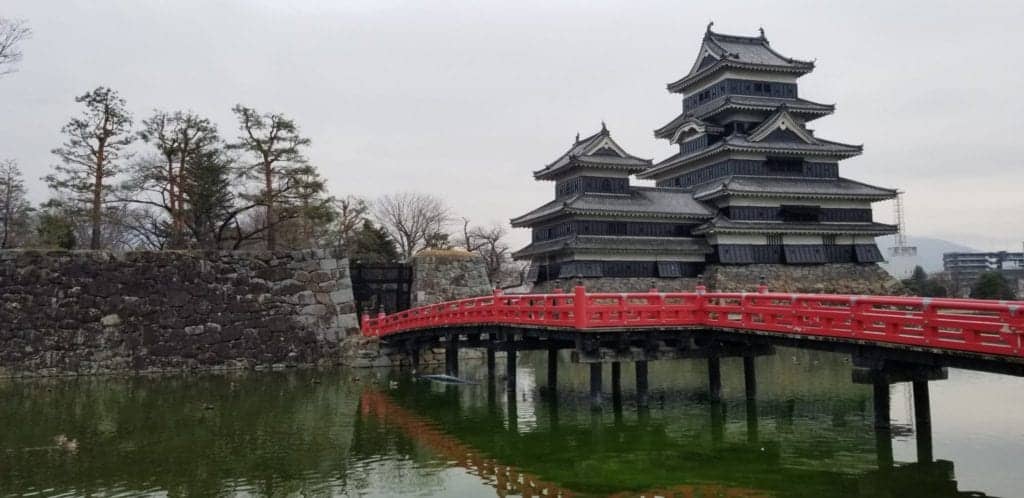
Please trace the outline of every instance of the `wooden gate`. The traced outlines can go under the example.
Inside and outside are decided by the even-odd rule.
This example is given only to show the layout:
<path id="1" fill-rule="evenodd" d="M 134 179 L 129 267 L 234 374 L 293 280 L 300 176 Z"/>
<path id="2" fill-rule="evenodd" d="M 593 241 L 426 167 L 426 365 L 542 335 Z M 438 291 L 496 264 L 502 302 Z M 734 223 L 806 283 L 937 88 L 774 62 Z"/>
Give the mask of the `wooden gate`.
<path id="1" fill-rule="evenodd" d="M 351 268 L 353 291 L 359 312 L 367 311 L 374 315 L 383 308 L 384 313 L 392 313 L 408 309 L 411 303 L 412 267 L 406 264 L 363 264 L 355 263 Z"/>

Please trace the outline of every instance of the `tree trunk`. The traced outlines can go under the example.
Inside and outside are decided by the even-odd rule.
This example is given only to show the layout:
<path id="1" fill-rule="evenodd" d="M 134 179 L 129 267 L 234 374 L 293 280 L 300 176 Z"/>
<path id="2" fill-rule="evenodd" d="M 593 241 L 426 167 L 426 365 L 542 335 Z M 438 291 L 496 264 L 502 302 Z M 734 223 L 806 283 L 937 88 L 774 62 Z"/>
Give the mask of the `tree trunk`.
<path id="1" fill-rule="evenodd" d="M 105 158 L 105 143 L 101 141 L 97 148 L 97 156 L 93 189 L 93 195 L 91 213 L 91 232 L 90 249 L 95 250 L 101 249 L 101 226 L 102 204 L 103 174 L 103 170 Z"/>
<path id="2" fill-rule="evenodd" d="M 2 240 L 0 240 L 0 249 L 6 249 L 8 242 L 8 236 L 10 229 L 11 219 L 13 215 L 13 175 L 9 175 L 6 179 L 5 185 L 6 189 L 3 199 L 4 203 L 4 210 L 3 229 Z"/>
<path id="3" fill-rule="evenodd" d="M 174 206 L 173 221 L 173 240 L 175 248 L 184 248 L 185 244 L 185 223 L 184 219 L 185 201 L 184 195 L 185 173 L 187 158 L 189 153 L 190 143 L 187 133 L 182 132 L 182 142 L 178 168 L 176 172 L 171 167 L 173 183 L 177 185 L 176 193 L 171 195 L 176 197 L 175 201 L 171 204 Z"/>
<path id="4" fill-rule="evenodd" d="M 266 216 L 267 229 L 266 232 L 266 246 L 267 250 L 272 251 L 276 250 L 276 234 L 273 187 L 273 172 L 272 165 L 267 158 L 264 161 L 264 169 Z"/>
<path id="5" fill-rule="evenodd" d="M 175 177 L 173 157 L 169 153 L 166 157 L 168 162 L 167 168 L 168 192 L 170 215 L 172 222 L 172 227 L 168 245 L 170 249 L 178 249 L 180 237 L 179 222 L 178 192 L 179 188 Z"/>

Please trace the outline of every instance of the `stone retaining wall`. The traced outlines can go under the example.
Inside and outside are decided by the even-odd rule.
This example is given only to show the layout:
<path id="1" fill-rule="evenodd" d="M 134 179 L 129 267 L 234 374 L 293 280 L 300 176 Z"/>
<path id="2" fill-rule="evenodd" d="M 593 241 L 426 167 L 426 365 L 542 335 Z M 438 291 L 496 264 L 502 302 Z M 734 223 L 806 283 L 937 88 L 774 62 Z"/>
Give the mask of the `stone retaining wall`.
<path id="1" fill-rule="evenodd" d="M 582 278 L 583 283 L 587 290 L 593 292 L 645 292 L 653 288 L 667 292 L 693 292 L 698 282 L 697 278 Z M 531 291 L 535 293 L 551 293 L 556 287 L 561 288 L 566 292 L 572 292 L 572 288 L 577 284 L 577 279 L 565 279 L 567 280 L 546 281 L 535 285 Z"/>
<path id="2" fill-rule="evenodd" d="M 844 263 L 840 264 L 800 265 L 761 264 L 747 265 L 707 265 L 703 277 L 709 291 L 734 292 L 755 291 L 763 275 L 770 290 L 782 292 L 830 293 L 888 295 L 903 293 L 902 285 L 877 264 L 865 264 Z M 590 292 L 644 292 L 652 288 L 667 292 L 693 292 L 698 282 L 697 278 L 583 278 L 583 283 Z M 542 282 L 533 286 L 531 293 L 548 293 L 558 286 L 569 293 L 576 284 L 575 279 Z"/>
<path id="3" fill-rule="evenodd" d="M 347 261 L 316 251 L 274 252 L 141 252 L 115 253 L 100 251 L 1 251 L 0 256 L 0 376 L 115 373 L 198 369 L 269 368 L 338 363 L 339 340 L 358 331 Z"/>
<path id="4" fill-rule="evenodd" d="M 835 263 L 818 265 L 779 265 L 775 264 L 731 265 L 708 265 L 704 275 L 706 284 L 709 290 L 727 292 L 755 291 L 762 275 L 770 291 L 785 292 L 883 295 L 903 294 L 902 285 L 877 264 Z"/>
<path id="5" fill-rule="evenodd" d="M 487 295 L 493 292 L 483 259 L 478 255 L 461 250 L 424 250 L 412 258 L 413 280 L 411 291 L 411 300 L 414 307 L 457 299 Z"/>

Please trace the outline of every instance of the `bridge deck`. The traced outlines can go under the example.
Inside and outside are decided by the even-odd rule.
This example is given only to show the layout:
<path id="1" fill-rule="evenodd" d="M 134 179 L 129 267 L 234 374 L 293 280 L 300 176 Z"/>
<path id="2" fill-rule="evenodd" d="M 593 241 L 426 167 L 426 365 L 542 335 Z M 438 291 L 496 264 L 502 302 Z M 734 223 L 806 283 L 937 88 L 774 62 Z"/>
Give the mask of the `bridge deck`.
<path id="1" fill-rule="evenodd" d="M 707 330 L 733 335 L 888 347 L 920 351 L 962 354 L 1011 363 L 1024 363 L 1024 302 L 881 296 L 769 293 L 763 287 L 758 293 L 709 293 L 700 288 L 694 293 L 589 293 L 579 285 L 572 293 L 506 295 L 498 291 L 491 295 L 430 305 L 374 318 L 364 315 L 362 322 L 362 335 L 390 340 L 424 334 L 440 334 L 469 327 L 503 327 L 596 337 L 634 333 L 678 333 L 682 331 Z"/>

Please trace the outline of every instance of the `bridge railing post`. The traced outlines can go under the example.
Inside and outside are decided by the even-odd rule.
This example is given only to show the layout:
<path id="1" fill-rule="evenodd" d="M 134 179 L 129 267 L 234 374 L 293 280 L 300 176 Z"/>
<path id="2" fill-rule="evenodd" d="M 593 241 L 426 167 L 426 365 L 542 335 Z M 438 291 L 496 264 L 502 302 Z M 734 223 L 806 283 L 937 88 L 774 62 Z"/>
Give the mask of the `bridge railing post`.
<path id="1" fill-rule="evenodd" d="M 493 291 L 492 311 L 492 315 L 495 319 L 495 321 L 504 321 L 504 305 L 503 290 L 497 286 Z"/>
<path id="2" fill-rule="evenodd" d="M 921 328 L 924 341 L 926 345 L 932 345 L 938 337 L 938 327 L 936 324 L 938 318 L 938 307 L 932 304 L 932 298 L 923 298 L 921 306 Z"/>
<path id="3" fill-rule="evenodd" d="M 704 283 L 704 279 L 703 275 L 698 275 L 698 281 L 695 287 L 694 312 L 694 316 L 699 324 L 706 325 L 706 321 L 708 315 L 705 309 L 707 288 Z"/>
<path id="4" fill-rule="evenodd" d="M 573 305 L 574 325 L 575 329 L 585 329 L 588 324 L 588 310 L 586 292 L 585 287 L 581 284 L 574 287 Z"/>
<path id="5" fill-rule="evenodd" d="M 1015 353 L 1019 356 L 1024 356 L 1024 306 L 1015 306 L 1010 308 L 1011 326 L 1011 330 L 1015 330 L 1016 334 Z"/>

